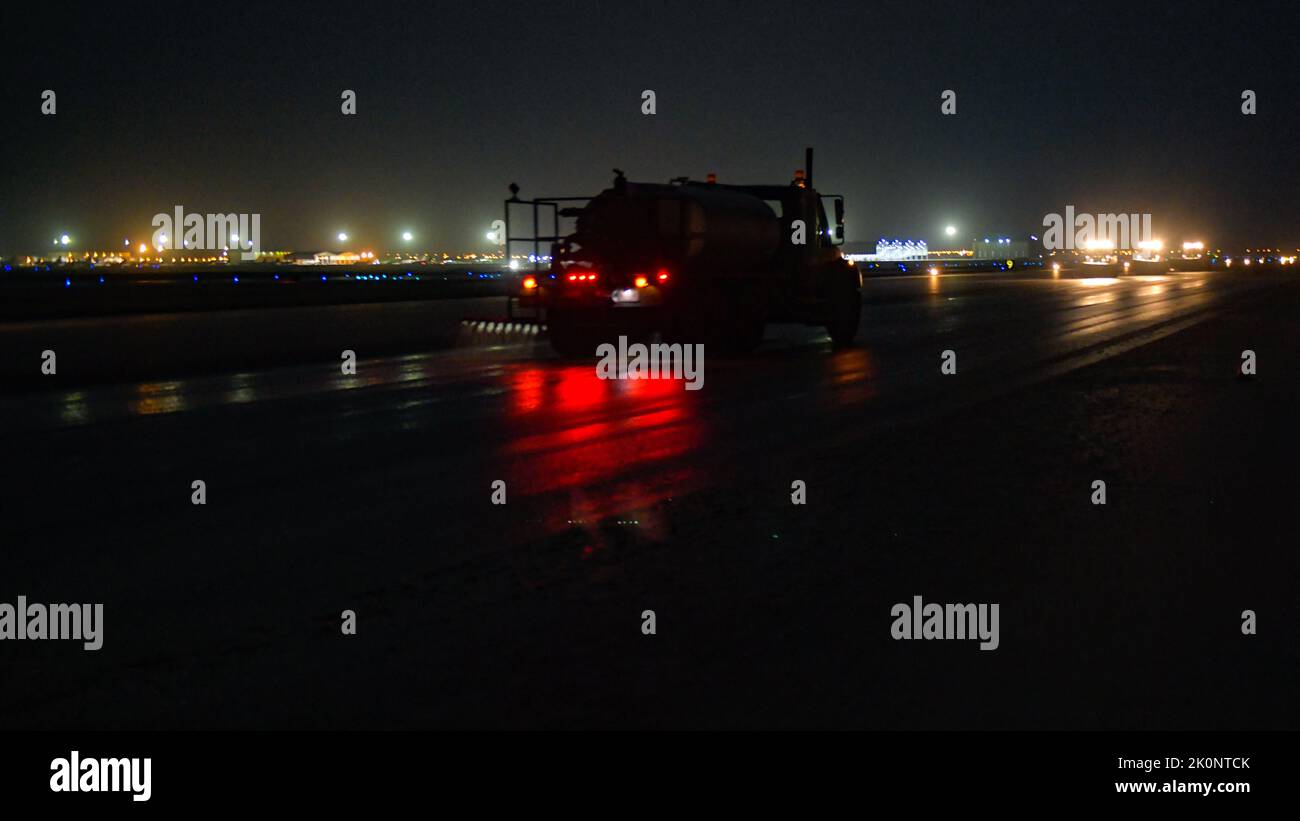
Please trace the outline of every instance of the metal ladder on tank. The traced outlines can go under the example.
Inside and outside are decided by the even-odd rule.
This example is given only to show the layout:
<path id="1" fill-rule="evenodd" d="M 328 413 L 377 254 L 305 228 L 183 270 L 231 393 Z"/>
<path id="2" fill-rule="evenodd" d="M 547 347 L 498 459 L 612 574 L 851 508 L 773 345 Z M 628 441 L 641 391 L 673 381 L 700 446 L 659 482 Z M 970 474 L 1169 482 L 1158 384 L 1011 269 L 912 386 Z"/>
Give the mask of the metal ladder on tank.
<path id="1" fill-rule="evenodd" d="M 546 197 L 528 200 L 518 198 L 519 186 L 513 182 L 509 187 L 512 196 L 504 201 L 504 235 L 503 246 L 506 268 L 516 274 L 509 279 L 506 295 L 508 320 L 514 320 L 518 293 L 525 273 L 513 271 L 509 266 L 513 260 L 513 246 L 518 243 L 531 243 L 531 274 L 539 284 L 543 276 L 549 276 L 550 253 L 554 245 L 566 237 L 559 232 L 562 206 L 566 203 L 586 203 L 593 197 Z M 531 233 L 512 234 L 512 208 L 516 210 L 521 207 L 531 209 Z M 542 220 L 549 218 L 550 234 L 543 234 L 539 230 Z M 533 319 L 540 324 L 545 319 L 539 306 Z M 546 269 L 543 268 L 543 246 L 547 251 Z M 525 320 L 531 317 L 518 317 Z"/>

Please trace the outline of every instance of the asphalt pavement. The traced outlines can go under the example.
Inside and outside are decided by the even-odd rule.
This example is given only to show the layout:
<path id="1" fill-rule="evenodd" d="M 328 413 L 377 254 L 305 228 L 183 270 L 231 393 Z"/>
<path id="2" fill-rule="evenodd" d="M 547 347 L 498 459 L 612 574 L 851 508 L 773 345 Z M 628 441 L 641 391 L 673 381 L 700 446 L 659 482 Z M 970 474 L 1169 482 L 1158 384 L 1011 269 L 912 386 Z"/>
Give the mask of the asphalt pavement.
<path id="1" fill-rule="evenodd" d="M 69 728 L 554 726 L 1243 728 L 1300 727 L 1294 692 L 1300 653 L 1272 637 L 1297 618 L 1290 487 L 1300 352 L 1292 325 L 1300 284 L 1283 274 L 1187 273 L 1101 279 L 1047 273 L 896 277 L 868 282 L 858 344 L 836 352 L 818 328 L 775 326 L 753 356 L 705 359 L 703 390 L 669 380 L 601 381 L 592 362 L 559 361 L 536 332 L 463 325 L 492 308 L 466 301 L 431 316 L 416 303 L 0 326 L 8 369 L 31 349 L 56 348 L 70 375 L 28 380 L 0 400 L 5 472 L 0 600 L 104 602 L 104 649 L 90 653 L 65 642 L 6 642 L 0 726 Z M 891 607 L 919 595 L 927 601 L 1000 603 L 1000 647 L 986 652 L 970 641 L 902 641 L 891 638 Z M 309 333 L 288 367 L 221 367 L 224 339 L 253 347 Z M 155 347 L 147 382 L 105 365 L 161 336 L 207 347 L 202 368 Z M 357 374 L 342 375 L 339 365 L 334 349 L 357 351 Z M 1241 635 L 1242 610 L 1258 611 L 1259 634 Z M 1257 352 L 1259 373 L 1239 374 L 1242 350 Z M 356 611 L 357 635 L 340 635 L 340 612 Z M 101 340 L 100 367 L 74 364 Z M 206 505 L 191 504 L 193 480 L 206 482 Z M 1107 504 L 1093 505 L 1094 480 L 1107 481 Z M 794 480 L 807 486 L 807 504 L 791 504 Z M 643 611 L 655 611 L 656 634 L 642 634 Z M 955 353 L 956 374 L 940 372 L 943 351 Z M 491 503 L 495 481 L 505 482 L 506 504 Z"/>

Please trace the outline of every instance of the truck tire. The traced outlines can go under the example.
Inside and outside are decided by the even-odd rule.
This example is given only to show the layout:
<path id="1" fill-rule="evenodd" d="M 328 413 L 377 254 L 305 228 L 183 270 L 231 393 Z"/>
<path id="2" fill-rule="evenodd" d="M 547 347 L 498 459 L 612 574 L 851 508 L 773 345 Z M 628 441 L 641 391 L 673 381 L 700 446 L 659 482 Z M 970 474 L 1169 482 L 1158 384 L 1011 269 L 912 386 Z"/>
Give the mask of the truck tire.
<path id="1" fill-rule="evenodd" d="M 858 332 L 861 314 L 861 293 L 859 288 L 855 287 L 853 282 L 844 277 L 833 289 L 829 301 L 829 318 L 825 327 L 835 348 L 844 348 L 852 345 Z"/>
<path id="2" fill-rule="evenodd" d="M 721 345 L 723 354 L 741 355 L 750 353 L 762 343 L 765 330 L 764 316 L 758 311 L 756 306 L 740 306 L 741 310 L 736 313 L 727 324 L 727 336 Z"/>
<path id="3" fill-rule="evenodd" d="M 583 312 L 567 310 L 550 310 L 547 316 L 547 326 L 549 342 L 553 350 L 563 358 L 590 358 L 595 356 L 597 347 L 605 340 L 599 325 L 584 320 Z"/>

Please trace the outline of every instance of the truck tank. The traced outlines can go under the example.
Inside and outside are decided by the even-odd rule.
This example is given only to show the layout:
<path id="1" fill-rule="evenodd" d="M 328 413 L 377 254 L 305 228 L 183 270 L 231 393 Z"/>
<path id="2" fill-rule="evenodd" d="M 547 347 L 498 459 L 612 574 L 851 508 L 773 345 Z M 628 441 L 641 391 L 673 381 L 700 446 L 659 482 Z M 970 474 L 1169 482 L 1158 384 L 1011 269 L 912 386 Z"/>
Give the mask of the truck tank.
<path id="1" fill-rule="evenodd" d="M 669 258 L 689 268 L 705 267 L 715 270 L 749 270 L 770 264 L 781 246 L 781 223 L 775 212 L 764 200 L 743 192 L 709 184 L 666 185 L 639 183 L 617 183 L 591 200 L 578 217 L 577 235 L 581 245 L 604 257 L 641 261 L 663 260 L 667 252 Z"/>

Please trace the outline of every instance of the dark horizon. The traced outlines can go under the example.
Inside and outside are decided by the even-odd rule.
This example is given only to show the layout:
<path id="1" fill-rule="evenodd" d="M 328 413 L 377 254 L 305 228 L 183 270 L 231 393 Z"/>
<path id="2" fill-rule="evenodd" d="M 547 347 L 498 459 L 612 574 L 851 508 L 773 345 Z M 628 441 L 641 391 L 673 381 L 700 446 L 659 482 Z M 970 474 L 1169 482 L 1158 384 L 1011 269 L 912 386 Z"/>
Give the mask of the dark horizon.
<path id="1" fill-rule="evenodd" d="M 673 13 L 570 4 L 483 9 L 405 3 L 371 15 L 333 4 L 294 5 L 228 17 L 196 3 L 126 13 L 51 5 L 9 14 L 4 100 L 13 116 L 5 150 L 6 205 L 0 216 L 0 254 L 48 251 L 51 236 L 68 231 L 77 249 L 110 249 L 147 232 L 152 215 L 182 204 L 188 211 L 260 213 L 263 248 L 326 248 L 345 229 L 355 247 L 396 248 L 399 230 L 415 231 L 415 249 L 489 250 L 484 235 L 512 181 L 528 195 L 591 194 L 608 185 L 615 166 L 637 181 L 716 173 L 722 182 L 780 182 L 802 163 L 804 145 L 817 147 L 817 186 L 848 198 L 847 238 L 855 243 L 883 236 L 939 237 L 946 223 L 960 226 L 959 236 L 1032 233 L 1050 212 L 1152 213 L 1157 234 L 1171 243 L 1196 237 L 1220 245 L 1300 245 L 1295 209 L 1300 167 L 1294 160 L 1296 74 L 1287 7 L 1192 3 L 1173 8 L 1020 5 L 1013 10 L 900 2 L 871 13 L 856 4 L 739 4 Z M 344 88 L 358 92 L 356 116 L 339 113 Z M 957 115 L 940 115 L 940 93 L 957 91 Z M 42 90 L 57 92 L 57 115 L 40 114 Z M 1256 91 L 1258 114 L 1240 113 L 1242 89 Z M 640 113 L 644 89 L 657 92 L 657 114 Z M 807 47 L 819 56 L 814 62 L 795 59 Z"/>

